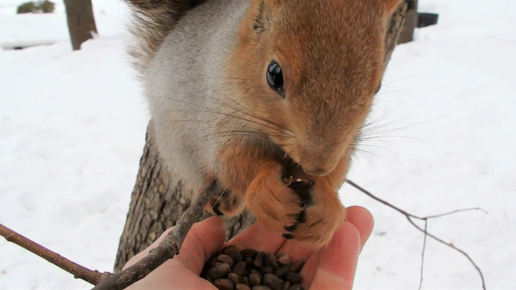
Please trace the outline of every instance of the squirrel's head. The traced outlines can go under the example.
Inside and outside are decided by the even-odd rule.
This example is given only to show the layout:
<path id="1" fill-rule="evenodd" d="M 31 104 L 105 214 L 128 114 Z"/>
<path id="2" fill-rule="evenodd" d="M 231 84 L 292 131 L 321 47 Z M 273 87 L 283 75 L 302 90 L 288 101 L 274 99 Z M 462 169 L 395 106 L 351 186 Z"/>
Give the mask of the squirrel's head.
<path id="1" fill-rule="evenodd" d="M 384 47 L 389 19 L 402 0 L 251 0 L 250 8 L 238 32 L 237 44 L 227 67 L 229 77 L 236 79 L 237 93 L 231 96 L 265 120 L 260 126 L 251 123 L 265 133 L 310 175 L 323 176 L 332 171 L 340 160 L 350 155 L 350 146 L 357 135 L 371 107 L 373 98 L 380 86 L 385 56 Z"/>

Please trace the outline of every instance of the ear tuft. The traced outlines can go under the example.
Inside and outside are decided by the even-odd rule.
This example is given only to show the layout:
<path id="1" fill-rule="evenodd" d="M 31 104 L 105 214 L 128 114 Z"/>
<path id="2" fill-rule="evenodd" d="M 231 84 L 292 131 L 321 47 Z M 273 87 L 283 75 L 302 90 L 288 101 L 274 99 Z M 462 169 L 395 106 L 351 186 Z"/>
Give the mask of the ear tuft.
<path id="1" fill-rule="evenodd" d="M 265 31 L 265 14 L 264 16 L 265 5 L 264 0 L 260 1 L 254 15 L 254 19 L 252 25 L 252 30 L 256 32 L 261 32 Z"/>

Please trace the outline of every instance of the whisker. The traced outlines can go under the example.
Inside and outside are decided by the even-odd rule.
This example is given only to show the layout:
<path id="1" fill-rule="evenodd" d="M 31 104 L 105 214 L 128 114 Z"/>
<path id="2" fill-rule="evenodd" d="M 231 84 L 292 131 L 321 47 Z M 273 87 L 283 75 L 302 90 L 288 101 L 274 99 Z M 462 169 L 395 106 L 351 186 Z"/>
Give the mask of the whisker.
<path id="1" fill-rule="evenodd" d="M 359 148 L 364 146 L 367 147 L 381 149 L 386 151 L 390 153 L 396 157 L 396 158 L 400 158 L 400 156 L 393 151 L 389 149 L 379 146 L 372 145 L 361 143 L 355 148 Z"/>
<path id="2" fill-rule="evenodd" d="M 409 76 L 397 79 L 387 82 L 384 83 L 387 85 L 388 85 L 399 81 L 408 79 L 413 78 L 425 76 L 432 75 L 437 75 L 437 73 L 424 73 L 426 74 L 421 74 Z M 382 85 L 383 87 L 383 84 Z"/>
<path id="3" fill-rule="evenodd" d="M 373 142 L 380 142 L 395 146 L 399 148 L 400 149 L 402 149 L 402 147 L 398 144 L 395 142 L 388 140 L 384 140 L 380 138 L 373 140 Z M 353 143 L 359 145 L 363 144 L 363 142 L 370 141 L 369 139 L 363 139 L 355 138 L 353 141 Z"/>
<path id="4" fill-rule="evenodd" d="M 221 112 L 215 111 L 214 110 L 201 105 L 189 102 L 182 100 L 171 98 L 158 97 L 154 96 L 154 97 L 150 96 L 153 98 L 163 99 L 171 101 L 175 101 L 183 103 L 190 105 L 196 106 L 214 114 L 218 114 L 234 118 L 239 119 L 252 123 L 262 126 L 269 129 L 277 131 L 277 129 L 273 127 L 267 126 L 265 124 L 245 118 L 234 115 Z M 171 111 L 182 112 L 180 111 L 189 112 L 206 112 L 202 110 L 173 110 Z M 276 124 L 272 122 L 273 125 L 280 126 Z M 270 123 L 272 123 L 268 121 L 263 119 L 260 119 L 269 122 Z M 294 135 L 290 137 L 294 138 Z"/>
<path id="5" fill-rule="evenodd" d="M 182 119 L 180 120 L 173 120 L 172 122 L 176 123 L 177 121 L 177 123 L 184 122 L 195 122 L 206 123 L 210 123 L 214 121 L 201 120 L 187 119 Z"/>
<path id="6" fill-rule="evenodd" d="M 380 135 L 381 133 L 381 135 L 401 130 L 429 122 L 446 116 L 468 109 L 470 107 L 466 107 L 466 108 L 459 109 L 433 118 L 426 120 L 418 122 L 408 125 L 393 129 L 389 130 L 379 133 L 376 134 Z"/>
<path id="7" fill-rule="evenodd" d="M 363 141 L 372 140 L 377 141 L 381 141 L 386 142 L 386 140 L 377 140 L 375 139 L 388 138 L 403 138 L 421 142 L 437 150 L 443 154 L 446 155 L 446 154 L 444 151 L 437 147 L 425 141 L 418 138 L 407 136 L 385 136 L 381 135 L 383 136 L 369 136 L 363 139 Z M 392 144 L 396 144 L 397 143 L 391 142 Z"/>
<path id="8" fill-rule="evenodd" d="M 251 110 L 247 108 L 233 99 L 229 96 L 226 97 L 230 99 L 231 100 L 233 100 L 236 104 L 240 106 L 247 111 L 253 115 L 254 117 L 271 124 L 276 126 L 280 128 L 290 132 L 293 133 L 293 131 L 283 126 L 277 124 L 258 115 Z"/>
<path id="9" fill-rule="evenodd" d="M 228 191 L 227 192 L 228 187 L 226 187 L 221 193 L 217 199 L 212 205 L 212 210 L 218 202 L 219 202 L 223 195 L 225 195 Z"/>
<path id="10" fill-rule="evenodd" d="M 275 126 L 276 126 L 287 131 L 292 132 L 291 130 L 285 127 L 279 125 L 256 114 L 241 104 L 227 96 L 232 101 L 241 108 L 248 112 L 249 113 L 244 113 L 246 115 L 250 117 L 252 117 L 261 121 L 263 121 Z M 213 98 L 209 98 L 219 104 L 229 107 L 242 113 L 243 113 L 242 111 L 238 110 L 239 109 L 229 104 Z M 267 127 L 271 129 L 273 128 Z"/>
<path id="11" fill-rule="evenodd" d="M 392 91 L 392 89 L 397 90 L 399 90 L 408 92 L 412 92 L 413 94 L 413 91 L 400 87 L 396 86 L 392 86 L 387 84 L 382 84 L 382 90 L 385 86 L 387 88 L 391 88 Z"/>
<path id="12" fill-rule="evenodd" d="M 233 103 L 248 112 L 248 114 L 244 113 L 248 116 L 253 117 L 258 120 L 266 122 L 277 127 L 285 130 L 292 133 L 294 132 L 288 128 L 285 127 L 277 124 L 260 116 L 237 101 L 233 99 L 229 96 L 223 96 L 233 101 Z M 213 97 L 208 97 L 209 99 L 218 104 L 235 110 L 241 112 L 238 108 L 234 107 L 234 105 L 226 103 L 216 99 Z"/>
<path id="13" fill-rule="evenodd" d="M 419 97 L 415 95 L 409 94 L 409 93 L 392 90 L 386 90 L 382 90 L 377 96 L 385 95 L 394 93 L 411 97 L 427 102 L 430 102 L 430 100 Z M 383 93 L 381 92 L 383 91 Z"/>
<path id="14" fill-rule="evenodd" d="M 287 136 L 279 135 L 265 133 L 263 132 L 250 131 L 242 130 L 236 130 L 234 131 L 226 131 L 218 132 L 206 135 L 204 136 L 207 137 L 217 135 L 224 135 L 222 134 L 230 135 L 234 133 L 239 134 L 255 134 L 269 136 L 273 136 L 282 139 L 291 139 Z"/>
<path id="15" fill-rule="evenodd" d="M 399 172 L 395 166 L 389 160 L 378 154 L 365 150 L 358 148 L 354 148 L 354 150 L 355 152 L 364 153 L 370 154 L 381 159 L 386 162 L 389 166 L 393 168 L 397 174 L 400 179 L 401 177 L 401 176 Z"/>
<path id="16" fill-rule="evenodd" d="M 242 120 L 268 128 L 272 130 L 276 130 L 274 127 L 266 126 L 264 124 L 251 120 L 241 117 L 221 112 L 218 112 L 200 105 L 195 104 L 181 100 L 170 98 L 156 97 L 152 97 L 155 98 L 164 99 L 174 101 L 185 103 L 191 105 L 196 105 L 200 108 L 204 109 L 214 114 L 224 115 L 225 116 Z M 170 110 L 173 112 L 204 112 L 206 111 L 200 110 Z"/>

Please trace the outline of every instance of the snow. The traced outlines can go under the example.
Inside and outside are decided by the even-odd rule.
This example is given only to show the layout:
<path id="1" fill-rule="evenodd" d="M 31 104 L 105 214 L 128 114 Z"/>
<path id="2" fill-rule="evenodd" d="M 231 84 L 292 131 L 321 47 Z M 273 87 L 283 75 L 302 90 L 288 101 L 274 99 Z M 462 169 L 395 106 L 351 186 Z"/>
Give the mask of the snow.
<path id="1" fill-rule="evenodd" d="M 490 213 L 466 212 L 429 221 L 429 231 L 467 252 L 484 272 L 488 289 L 516 289 L 516 255 L 516 138 L 516 1 L 499 0 L 495 3 L 479 0 L 420 0 L 420 11 L 440 13 L 439 25 L 418 30 L 415 42 L 399 46 L 394 53 L 382 90 L 377 98 L 371 120 L 376 120 L 358 154 L 349 178 L 384 199 L 416 215 L 423 216 L 471 207 L 481 207 Z M 62 2 L 53 15 L 13 15 L 19 0 L 0 0 L 0 43 L 49 40 L 56 44 L 17 51 L 0 51 L 0 222 L 82 265 L 102 271 L 111 271 L 143 148 L 148 115 L 139 84 L 124 52 L 126 12 L 122 2 L 115 0 L 95 0 L 94 7 L 100 37 L 85 43 L 81 51 L 71 52 Z M 356 289 L 414 289 L 418 286 L 423 235 L 411 226 L 402 215 L 345 185 L 340 193 L 345 205 L 365 205 L 375 216 L 375 229 L 361 257 L 355 283 Z M 91 289 L 90 285 L 74 278 L 54 266 L 17 246 L 3 241 L 0 245 L 0 289 Z M 481 283 L 474 267 L 460 254 L 428 239 L 423 288 L 428 289 L 480 289 Z"/>
<path id="2" fill-rule="evenodd" d="M 0 23 L 2 23 L 2 28 L 0 31 L 0 47 L 9 48 L 22 45 L 43 44 L 52 44 L 61 41 L 65 41 L 69 39 L 69 35 L 64 5 L 62 1 L 54 1 L 56 4 L 55 12 L 47 14 L 16 14 L 16 3 L 21 1 L 7 0 L 0 0 Z M 94 7 L 94 15 L 98 33 L 105 37 L 112 37 L 120 34 L 124 27 L 124 22 L 127 18 L 128 12 L 127 6 L 122 1 L 111 0 L 107 1 L 96 1 Z"/>

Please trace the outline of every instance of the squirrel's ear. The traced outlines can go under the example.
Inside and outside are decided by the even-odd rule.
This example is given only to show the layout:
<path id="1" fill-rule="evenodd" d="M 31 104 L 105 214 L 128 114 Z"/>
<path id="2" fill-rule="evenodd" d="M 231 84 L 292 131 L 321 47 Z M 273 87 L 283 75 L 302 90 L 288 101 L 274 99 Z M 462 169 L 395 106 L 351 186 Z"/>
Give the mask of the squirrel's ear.
<path id="1" fill-rule="evenodd" d="M 262 32 L 266 30 L 267 26 L 268 26 L 266 12 L 267 14 L 267 9 L 266 5 L 265 0 L 252 0 L 251 3 L 251 11 L 253 11 L 252 21 L 252 25 L 251 27 L 253 32 Z"/>

